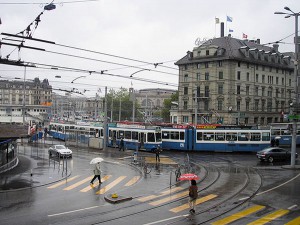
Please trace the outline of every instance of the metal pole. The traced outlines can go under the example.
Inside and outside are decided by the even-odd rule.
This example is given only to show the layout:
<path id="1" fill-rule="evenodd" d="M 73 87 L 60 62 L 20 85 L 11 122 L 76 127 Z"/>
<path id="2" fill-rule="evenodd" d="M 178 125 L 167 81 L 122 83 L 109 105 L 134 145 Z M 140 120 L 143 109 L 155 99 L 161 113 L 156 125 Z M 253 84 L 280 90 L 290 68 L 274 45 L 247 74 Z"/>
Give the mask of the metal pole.
<path id="1" fill-rule="evenodd" d="M 295 84 L 295 101 L 296 113 L 298 113 L 299 104 L 298 93 L 298 13 L 294 13 L 295 21 L 295 61 L 294 66 Z M 291 167 L 294 168 L 295 166 L 296 145 L 297 143 L 297 123 L 296 119 L 293 119 L 293 127 L 292 140 L 291 159 Z"/>
<path id="2" fill-rule="evenodd" d="M 198 112 L 197 97 L 197 87 L 195 90 L 195 119 L 194 124 L 197 125 L 197 124 L 198 116 L 197 118 L 198 114 L 197 116 Z"/>
<path id="3" fill-rule="evenodd" d="M 104 127 L 102 128 L 104 128 L 103 137 L 104 138 L 103 145 L 103 149 L 106 150 L 107 142 L 107 125 L 108 127 L 107 120 L 107 87 L 105 87 L 105 98 L 104 102 L 105 100 L 104 105 L 104 124 L 103 122 Z"/>
<path id="4" fill-rule="evenodd" d="M 119 104 L 119 121 L 121 121 L 121 95 L 119 101 L 120 101 Z"/>
<path id="5" fill-rule="evenodd" d="M 135 122 L 135 97 L 134 95 L 133 104 L 133 116 L 131 117 L 133 117 L 132 121 Z"/>
<path id="6" fill-rule="evenodd" d="M 23 107 L 22 111 L 23 119 L 23 125 L 25 125 L 25 96 L 26 98 L 25 91 L 26 90 L 25 87 L 26 71 L 26 65 L 24 68 L 24 75 L 23 90 Z"/>

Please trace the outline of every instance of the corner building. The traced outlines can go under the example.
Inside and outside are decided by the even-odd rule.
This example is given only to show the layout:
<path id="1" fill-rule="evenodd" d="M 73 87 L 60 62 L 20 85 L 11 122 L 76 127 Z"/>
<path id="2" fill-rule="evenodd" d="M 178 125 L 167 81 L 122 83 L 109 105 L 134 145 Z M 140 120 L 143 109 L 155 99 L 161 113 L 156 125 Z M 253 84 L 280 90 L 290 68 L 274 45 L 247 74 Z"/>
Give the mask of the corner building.
<path id="1" fill-rule="evenodd" d="M 194 48 L 192 52 L 188 51 L 186 56 L 185 56 L 174 64 L 179 66 L 179 85 L 178 89 L 179 93 L 178 107 L 171 111 L 171 121 L 179 123 L 221 123 L 225 125 L 266 125 L 273 122 L 280 122 L 284 120 L 284 115 L 289 113 L 290 109 L 289 107 L 293 100 L 294 96 L 294 84 L 295 80 L 294 75 L 293 53 L 281 53 L 278 51 L 279 45 L 274 43 L 272 48 L 260 44 L 260 40 L 240 40 L 229 36 L 209 40 L 199 46 Z"/>

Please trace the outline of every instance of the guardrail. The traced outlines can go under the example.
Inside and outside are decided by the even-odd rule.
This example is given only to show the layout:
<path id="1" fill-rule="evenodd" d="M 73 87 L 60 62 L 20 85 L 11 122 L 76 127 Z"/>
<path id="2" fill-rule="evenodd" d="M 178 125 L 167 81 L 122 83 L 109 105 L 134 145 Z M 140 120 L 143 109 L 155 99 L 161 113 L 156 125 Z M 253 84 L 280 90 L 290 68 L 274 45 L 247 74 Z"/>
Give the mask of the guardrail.
<path id="1" fill-rule="evenodd" d="M 15 168 L 13 167 L 17 166 L 19 161 L 17 157 L 16 157 L 8 163 L 0 167 L 0 174 L 5 172 L 9 170 Z"/>

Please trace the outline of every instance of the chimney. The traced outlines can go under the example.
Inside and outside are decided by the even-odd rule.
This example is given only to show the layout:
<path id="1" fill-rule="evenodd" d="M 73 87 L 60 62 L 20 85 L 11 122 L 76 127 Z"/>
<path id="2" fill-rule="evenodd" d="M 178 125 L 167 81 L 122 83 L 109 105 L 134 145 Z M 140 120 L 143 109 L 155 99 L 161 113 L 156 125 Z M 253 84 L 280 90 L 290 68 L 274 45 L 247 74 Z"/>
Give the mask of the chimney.
<path id="1" fill-rule="evenodd" d="M 221 22 L 221 27 L 220 25 L 221 29 L 221 33 L 220 31 L 221 37 L 224 37 L 224 22 Z"/>
<path id="2" fill-rule="evenodd" d="M 257 39 L 256 43 L 259 44 L 260 44 L 260 39 Z"/>
<path id="3" fill-rule="evenodd" d="M 193 58 L 193 52 L 188 51 L 187 54 L 188 60 L 192 60 Z"/>
<path id="4" fill-rule="evenodd" d="M 274 45 L 273 43 L 273 48 L 275 52 L 278 52 L 279 45 L 276 43 Z"/>

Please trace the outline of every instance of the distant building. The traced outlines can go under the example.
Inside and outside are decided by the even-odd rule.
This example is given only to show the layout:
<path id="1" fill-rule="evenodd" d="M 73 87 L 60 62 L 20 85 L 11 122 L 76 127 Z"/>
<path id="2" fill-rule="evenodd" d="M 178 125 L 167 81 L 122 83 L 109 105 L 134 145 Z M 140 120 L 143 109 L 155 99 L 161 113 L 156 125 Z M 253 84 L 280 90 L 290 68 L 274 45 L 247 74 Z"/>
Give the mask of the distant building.
<path id="1" fill-rule="evenodd" d="M 52 88 L 47 79 L 45 79 L 41 82 L 38 77 L 31 81 L 16 81 L 0 80 L 0 123 L 16 123 L 21 124 L 24 122 L 28 124 L 34 121 L 37 122 L 43 122 L 48 119 L 50 113 L 50 109 L 52 104 Z M 24 118 L 25 121 L 23 121 L 23 114 Z"/>
<path id="2" fill-rule="evenodd" d="M 294 69 L 293 54 L 289 53 L 280 53 L 278 49 L 278 44 L 274 44 L 272 48 L 260 44 L 260 40 L 240 40 L 229 36 L 209 40 L 199 46 L 194 48 L 192 52 L 188 51 L 186 56 L 174 63 L 179 66 L 179 98 L 178 107 L 174 106 L 171 112 L 171 120 L 180 123 L 213 123 L 234 124 L 265 125 L 272 122 L 278 122 L 283 121 L 283 115 L 289 113 L 289 106 L 293 101 L 294 95 L 294 84 L 295 80 L 293 70 Z"/>

